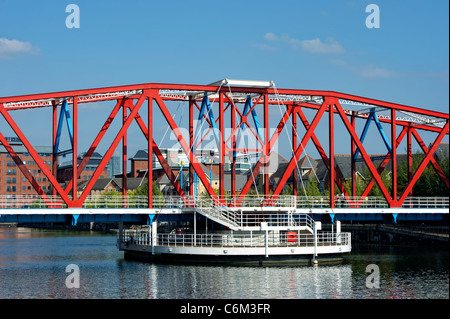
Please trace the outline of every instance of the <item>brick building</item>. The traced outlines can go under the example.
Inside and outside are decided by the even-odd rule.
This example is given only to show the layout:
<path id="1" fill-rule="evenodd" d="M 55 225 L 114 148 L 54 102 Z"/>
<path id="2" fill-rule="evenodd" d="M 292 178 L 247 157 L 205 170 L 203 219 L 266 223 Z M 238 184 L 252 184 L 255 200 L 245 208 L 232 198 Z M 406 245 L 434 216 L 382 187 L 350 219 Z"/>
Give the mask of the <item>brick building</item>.
<path id="1" fill-rule="evenodd" d="M 78 179 L 80 181 L 85 181 L 90 179 L 94 173 L 101 161 L 103 157 L 98 153 L 94 152 L 91 157 L 84 169 L 82 173 Z M 57 179 L 59 183 L 63 183 L 72 179 L 73 173 L 72 165 L 72 161 L 67 161 L 62 163 L 58 166 L 57 173 Z M 105 168 L 100 175 L 99 179 L 104 179 L 108 178 L 109 162 Z M 77 165 L 79 165 L 86 153 L 80 153 L 77 158 Z"/>
<path id="2" fill-rule="evenodd" d="M 0 195 L 27 195 L 30 197 L 37 195 L 35 190 L 29 181 L 24 176 L 10 155 L 2 144 L 0 144 Z M 43 190 L 46 193 L 50 188 L 50 183 L 45 175 L 35 161 L 30 155 L 18 138 L 12 137 L 7 137 L 8 142 L 26 166 L 29 171 Z M 52 146 L 34 146 L 35 149 L 49 170 L 52 171 Z"/>

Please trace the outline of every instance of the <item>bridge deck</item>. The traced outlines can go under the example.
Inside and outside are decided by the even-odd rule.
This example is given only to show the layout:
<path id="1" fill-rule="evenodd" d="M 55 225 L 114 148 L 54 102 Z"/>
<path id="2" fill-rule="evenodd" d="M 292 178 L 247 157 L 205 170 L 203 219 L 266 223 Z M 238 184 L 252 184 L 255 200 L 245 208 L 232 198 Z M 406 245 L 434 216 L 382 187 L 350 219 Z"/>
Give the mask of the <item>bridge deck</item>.
<path id="1" fill-rule="evenodd" d="M 262 198 L 249 196 L 238 202 L 238 197 L 225 197 L 219 205 L 207 197 L 183 198 L 177 196 L 161 197 L 155 197 L 153 201 L 153 208 L 148 208 L 147 196 L 93 196 L 84 202 L 83 207 L 75 208 L 68 208 L 56 197 L 50 202 L 45 203 L 41 200 L 24 197 L 18 197 L 8 198 L 3 195 L 0 199 L 0 223 L 22 222 L 26 223 L 39 222 L 55 222 L 76 224 L 86 222 L 122 222 L 149 223 L 155 216 L 164 215 L 173 220 L 181 219 L 181 215 L 197 212 L 201 212 L 204 216 L 220 223 L 232 222 L 243 215 L 286 214 L 308 214 L 313 216 L 315 220 L 334 222 L 335 219 L 343 221 L 376 221 L 390 223 L 399 221 L 416 220 L 448 220 L 449 208 L 449 197 L 412 197 L 400 207 L 388 207 L 381 197 L 367 197 L 362 201 L 358 198 L 348 198 L 344 201 L 337 204 L 338 207 L 331 208 L 329 202 L 320 197 L 305 197 L 281 196 L 268 207 Z"/>

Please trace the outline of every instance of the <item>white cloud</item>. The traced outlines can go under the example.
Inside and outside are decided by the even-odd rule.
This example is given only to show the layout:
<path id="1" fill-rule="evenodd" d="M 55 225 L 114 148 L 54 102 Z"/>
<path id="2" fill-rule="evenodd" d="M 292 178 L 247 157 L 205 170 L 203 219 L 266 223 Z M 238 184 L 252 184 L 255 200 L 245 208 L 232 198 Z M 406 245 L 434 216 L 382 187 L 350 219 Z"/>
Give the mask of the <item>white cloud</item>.
<path id="1" fill-rule="evenodd" d="M 357 65 L 353 63 L 348 63 L 347 61 L 339 59 L 333 59 L 328 61 L 333 65 L 344 69 L 350 71 L 354 74 L 361 77 L 374 79 L 377 78 L 390 78 L 405 75 L 396 71 L 391 70 L 387 68 L 374 65 Z"/>
<path id="2" fill-rule="evenodd" d="M 311 40 L 307 40 L 301 41 L 301 45 L 304 50 L 311 53 L 319 53 L 323 54 L 338 53 L 342 53 L 345 51 L 342 45 L 338 42 L 332 38 L 328 39 L 326 42 L 322 42 L 319 38 L 318 38 Z"/>
<path id="3" fill-rule="evenodd" d="M 339 42 L 332 38 L 327 39 L 325 42 L 318 38 L 310 40 L 301 40 L 289 37 L 288 35 L 278 36 L 271 32 L 269 32 L 264 35 L 264 38 L 268 41 L 278 41 L 283 42 L 289 44 L 292 48 L 315 54 L 334 54 L 341 53 L 345 52 L 344 48 Z"/>
<path id="4" fill-rule="evenodd" d="M 267 40 L 271 41 L 278 40 L 278 37 L 273 33 L 269 32 L 265 34 L 264 37 Z"/>
<path id="5" fill-rule="evenodd" d="M 34 54 L 38 52 L 38 48 L 34 47 L 30 42 L 26 42 L 13 39 L 12 40 L 5 38 L 0 38 L 0 58 L 9 58 L 15 56 L 19 54 Z"/>
<path id="6" fill-rule="evenodd" d="M 360 68 L 359 74 L 364 77 L 369 78 L 390 78 L 398 75 L 397 72 L 381 67 L 373 66 L 372 66 L 368 66 L 370 67 L 365 67 L 361 69 Z"/>
<path id="7" fill-rule="evenodd" d="M 330 60 L 330 63 L 336 66 L 344 67 L 348 67 L 349 66 L 347 62 L 343 60 L 339 59 L 334 59 Z"/>
<path id="8" fill-rule="evenodd" d="M 277 48 L 273 46 L 268 45 L 263 43 L 258 43 L 254 45 L 261 50 L 266 51 L 273 51 L 277 50 Z"/>

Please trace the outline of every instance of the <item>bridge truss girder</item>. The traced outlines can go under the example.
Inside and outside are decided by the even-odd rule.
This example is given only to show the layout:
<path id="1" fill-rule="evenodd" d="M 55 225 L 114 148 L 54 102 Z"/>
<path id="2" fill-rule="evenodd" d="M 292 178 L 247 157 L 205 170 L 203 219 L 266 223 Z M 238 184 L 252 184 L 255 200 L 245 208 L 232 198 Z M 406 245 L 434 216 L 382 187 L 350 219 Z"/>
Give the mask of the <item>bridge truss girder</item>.
<path id="1" fill-rule="evenodd" d="M 282 192 L 289 178 L 293 177 L 295 196 L 297 189 L 297 176 L 295 169 L 308 143 L 312 143 L 320 155 L 328 170 L 330 178 L 330 206 L 334 208 L 334 195 L 336 185 L 340 192 L 345 192 L 343 176 L 336 168 L 335 157 L 335 122 L 340 118 L 350 138 L 352 155 L 352 197 L 355 193 L 355 154 L 359 153 L 372 175 L 372 179 L 361 197 L 361 202 L 376 183 L 390 207 L 399 207 L 411 193 L 413 187 L 430 162 L 440 179 L 449 187 L 449 182 L 433 155 L 444 137 L 449 134 L 449 114 L 330 91 L 279 89 L 272 87 L 225 86 L 219 83 L 212 85 L 192 85 L 148 83 L 144 84 L 39 94 L 0 98 L 0 113 L 23 144 L 30 155 L 48 179 L 53 189 L 53 195 L 58 195 L 68 207 L 81 207 L 118 146 L 122 141 L 122 163 L 127 163 L 127 132 L 133 120 L 137 123 L 148 143 L 149 154 L 148 167 L 148 179 L 152 180 L 153 152 L 179 195 L 186 196 L 174 172 L 161 153 L 160 146 L 155 142 L 153 132 L 153 114 L 155 108 L 160 111 L 189 160 L 189 180 L 193 181 L 195 173 L 209 195 L 220 204 L 224 189 L 224 172 L 225 156 L 240 150 L 236 143 L 242 128 L 248 128 L 259 145 L 252 150 L 261 153 L 240 193 L 236 193 L 235 175 L 235 157 L 231 155 L 231 194 L 243 199 L 262 170 L 262 191 L 264 199 L 262 205 L 270 205 Z M 10 114 L 19 109 L 31 109 L 40 107 L 51 108 L 53 121 L 52 147 L 53 153 L 52 170 L 49 169 Z M 100 101 L 115 102 L 114 106 L 82 160 L 78 165 L 78 104 Z M 68 103 L 72 105 L 71 139 L 72 145 L 72 179 L 64 189 L 56 180 L 57 145 L 61 131 L 57 114 L 58 107 L 65 108 Z M 375 117 L 378 124 L 382 123 L 390 128 L 390 148 L 381 164 L 376 168 L 363 144 L 363 138 L 356 131 L 355 120 L 370 121 Z M 270 155 L 279 136 L 289 120 L 292 124 L 291 142 L 292 154 L 284 172 L 270 194 L 268 168 Z M 211 130 L 215 133 L 219 154 L 219 193 L 216 194 L 194 151 L 197 141 L 203 141 Z M 116 116 L 122 116 L 122 125 L 81 195 L 77 196 L 77 181 L 89 160 Z M 397 147 L 406 135 L 408 146 L 409 182 L 402 195 L 397 192 Z M 217 109 L 208 107 L 209 112 L 218 112 L 217 117 L 198 114 L 208 123 L 209 129 L 205 134 L 194 139 L 194 110 L 201 111 L 199 104 L 206 96 L 217 103 Z M 48 200 L 47 195 L 29 172 L 27 166 L 7 141 L 0 127 L 0 141 L 25 177 L 44 201 Z M 171 111 L 167 101 L 182 101 L 189 104 L 189 140 L 185 139 Z M 416 139 L 425 155 L 415 172 L 411 170 L 412 157 L 411 146 L 412 136 Z M 327 122 L 329 150 L 327 155 L 314 132 L 320 122 Z M 285 107 L 273 134 L 269 137 L 269 109 L 274 106 Z M 390 160 L 392 168 L 392 192 L 388 191 L 381 178 L 381 173 Z M 428 150 L 419 132 L 435 132 L 435 139 Z M 370 111 L 343 109 L 343 104 L 358 105 L 368 107 Z M 259 127 L 254 111 L 257 107 L 262 109 L 263 129 Z M 225 116 L 230 117 L 230 135 L 225 135 Z M 304 113 L 306 109 L 316 112 L 312 121 L 308 121 Z M 298 137 L 298 118 L 306 130 L 303 136 Z M 147 107 L 147 125 L 138 112 Z M 387 111 L 390 115 L 376 117 L 375 113 L 381 109 Z M 123 173 L 123 194 L 126 195 L 126 169 Z M 152 206 L 152 188 L 149 187 L 149 206 Z M 189 186 L 189 195 L 194 195 L 193 182 Z M 412 115 L 408 118 L 398 117 L 397 113 Z M 248 120 L 251 113 L 255 126 Z M 383 141 L 387 144 L 387 137 L 383 135 Z M 402 128 L 398 135 L 397 128 Z"/>

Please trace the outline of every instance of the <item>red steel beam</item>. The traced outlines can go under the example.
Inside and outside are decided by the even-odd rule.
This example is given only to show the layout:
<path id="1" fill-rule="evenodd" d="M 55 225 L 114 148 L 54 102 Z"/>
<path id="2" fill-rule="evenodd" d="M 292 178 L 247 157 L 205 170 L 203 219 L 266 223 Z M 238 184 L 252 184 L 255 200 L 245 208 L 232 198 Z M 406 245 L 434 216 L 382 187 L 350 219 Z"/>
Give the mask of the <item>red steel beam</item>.
<path id="1" fill-rule="evenodd" d="M 334 102 L 329 100 L 331 99 L 326 98 L 322 105 L 319 109 L 314 118 L 309 128 L 305 134 L 300 144 L 295 151 L 293 156 L 289 162 L 287 167 L 286 167 L 285 171 L 279 181 L 272 195 L 272 200 L 276 200 L 276 199 L 281 192 L 285 184 L 295 167 L 298 159 L 303 151 L 306 144 L 307 144 L 313 133 L 329 104 Z"/>
<path id="2" fill-rule="evenodd" d="M 324 150 L 321 145 L 321 144 L 315 134 L 313 133 L 311 138 L 318 152 L 322 159 L 324 164 L 326 167 L 329 172 L 330 170 L 330 161 Z M 342 191 L 346 196 L 348 195 L 344 187 L 343 181 L 345 180 L 340 170 L 335 170 L 335 181 L 341 193 Z M 302 112 L 300 108 L 297 112 L 304 125 L 306 129 L 308 129 L 310 125 L 303 112 Z"/>
<path id="3" fill-rule="evenodd" d="M 449 116 L 445 113 L 418 108 L 405 105 L 378 100 L 354 95 L 331 91 L 311 90 L 283 89 L 245 87 L 232 87 L 203 85 L 170 84 L 158 83 L 146 83 L 142 84 L 128 85 L 80 90 L 66 91 L 51 93 L 35 94 L 0 98 L 0 103 L 6 103 L 35 100 L 61 98 L 69 96 L 78 96 L 109 93 L 114 92 L 137 90 L 181 90 L 211 92 L 221 92 L 225 93 L 230 91 L 242 93 L 275 94 L 298 95 L 308 95 L 333 97 L 339 99 L 344 99 L 357 102 L 371 104 L 384 107 L 389 109 L 393 109 L 425 115 L 448 120 Z"/>
<path id="4" fill-rule="evenodd" d="M 408 126 L 412 124 L 413 124 L 416 129 L 424 130 L 439 133 L 441 130 L 441 128 L 427 124 L 419 124 L 401 120 L 397 120 L 397 125 L 402 126 Z M 304 107 L 316 110 L 320 108 L 320 105 L 312 103 L 306 102 L 304 102 L 300 104 Z M 380 117 L 379 116 L 378 120 L 383 123 L 387 123 L 389 124 L 391 123 L 391 119 Z M 285 105 L 298 105 L 299 102 L 291 101 L 286 101 L 282 103 Z M 359 115 L 355 115 L 356 118 L 366 119 L 368 118 L 368 114 L 363 114 Z M 350 113 L 347 115 L 351 115 L 351 112 L 355 112 L 353 111 L 346 111 L 346 113 Z"/>
<path id="5" fill-rule="evenodd" d="M 330 168 L 329 166 L 330 182 L 330 208 L 334 208 L 335 206 L 334 194 L 335 192 L 335 175 L 336 177 L 335 168 L 334 145 L 334 104 L 336 101 L 333 103 L 329 103 L 329 158 Z"/>
<path id="6" fill-rule="evenodd" d="M 391 195 L 393 202 L 397 202 L 398 198 L 397 193 L 397 145 L 396 141 L 397 137 L 396 128 L 396 111 L 395 109 L 391 109 L 391 140 L 392 158 L 391 183 L 392 190 L 391 191 Z"/>
<path id="7" fill-rule="evenodd" d="M 292 118 L 292 150 L 295 150 L 297 147 L 297 112 L 294 112 Z M 298 172 L 295 170 L 294 170 L 292 175 L 293 181 L 293 194 L 291 195 L 297 196 L 298 180 Z M 302 178 L 302 175 L 299 177 Z"/>
<path id="8" fill-rule="evenodd" d="M 53 102 L 52 119 L 52 170 L 54 178 L 57 179 L 57 167 L 58 165 L 57 150 L 55 150 L 56 139 L 57 135 L 57 104 Z M 56 190 L 53 186 L 52 189 L 52 195 L 56 197 Z"/>
<path id="9" fill-rule="evenodd" d="M 126 202 L 127 186 L 127 131 L 125 131 L 122 138 L 122 194 L 123 198 Z M 128 107 L 130 107 L 130 101 L 132 105 L 132 101 L 129 100 L 128 99 L 122 107 L 122 124 L 123 126 L 126 122 L 128 115 Z M 126 207 L 126 203 L 124 203 L 125 208 Z"/>
<path id="10" fill-rule="evenodd" d="M 242 189 L 237 202 L 240 203 L 244 198 L 250 188 L 252 184 L 254 179 L 259 173 L 260 169 L 263 164 L 264 157 L 262 156 L 261 156 L 258 161 L 255 165 L 251 173 L 251 174 L 247 180 L 246 183 Z M 288 107 L 282 118 L 277 126 L 277 130 L 273 133 L 271 138 L 269 142 L 270 146 L 274 145 L 284 127 L 287 122 L 287 121 L 292 113 L 292 107 Z"/>
<path id="11" fill-rule="evenodd" d="M 156 144 L 154 140 L 153 141 L 153 151 L 157 157 L 163 169 L 177 192 L 184 200 L 186 200 L 186 196 L 178 181 L 176 176 L 164 158 L 160 150 Z"/>
<path id="12" fill-rule="evenodd" d="M 351 192 L 352 196 L 356 196 L 356 162 L 354 158 L 356 152 L 356 148 L 354 140 L 351 137 L 351 172 L 352 186 L 352 190 Z M 354 111 L 352 111 L 351 120 L 352 130 L 356 130 L 355 119 Z"/>
<path id="13" fill-rule="evenodd" d="M 223 86 L 174 84 L 154 83 L 141 84 L 118 86 L 109 87 L 67 91 L 7 97 L 0 97 L 0 103 L 6 103 L 35 100 L 61 98 L 67 97 L 109 93 L 114 92 L 137 90 L 181 90 L 211 92 L 220 92 L 225 93 L 230 91 L 242 93 L 272 94 L 301 95 L 326 96 L 374 105 L 381 106 L 389 109 L 393 109 L 425 115 L 448 120 L 449 116 L 445 113 L 418 108 L 400 104 L 394 103 L 348 94 L 332 91 L 312 90 L 290 89 L 259 88 L 251 87 L 229 87 Z"/>
<path id="14" fill-rule="evenodd" d="M 215 196 L 214 192 L 210 186 L 204 173 L 195 157 L 191 152 L 192 145 L 189 149 L 164 102 L 165 98 L 160 96 L 159 89 L 213 92 L 219 92 L 220 115 L 218 119 L 221 132 L 221 142 L 219 146 L 222 168 L 227 149 L 226 143 L 231 139 L 232 143 L 231 151 L 235 150 L 235 134 L 240 124 L 246 124 L 263 147 L 263 156 L 259 159 L 252 172 L 258 174 L 261 166 L 267 167 L 268 163 L 267 159 L 273 144 L 278 137 L 273 136 L 269 142 L 268 128 L 269 105 L 280 103 L 268 98 L 269 94 L 316 95 L 324 97 L 324 102 L 321 106 L 311 103 L 300 103 L 305 107 L 317 109 L 316 120 L 318 113 L 326 111 L 322 109 L 326 101 L 335 102 L 336 110 L 329 111 L 330 121 L 330 161 L 334 161 L 334 123 L 333 116 L 334 112 L 338 112 L 352 137 L 352 147 L 356 144 L 362 150 L 359 138 L 355 135 L 354 119 L 361 116 L 352 116 L 352 122 L 349 127 L 345 112 L 337 99 L 342 99 L 381 106 L 391 110 L 391 119 L 380 119 L 381 122 L 391 123 L 391 137 L 394 156 L 398 143 L 398 137 L 396 137 L 396 126 L 411 127 L 411 122 L 396 120 L 395 115 L 397 111 L 406 111 L 447 120 L 446 124 L 443 129 L 426 124 L 416 125 L 408 133 L 409 140 L 408 145 L 410 145 L 410 137 L 411 131 L 421 145 L 421 140 L 416 130 L 420 129 L 440 133 L 435 143 L 439 143 L 448 132 L 448 114 L 416 108 L 408 106 L 329 91 L 280 89 L 236 87 L 229 88 L 216 86 L 148 83 L 146 84 L 130 85 L 96 89 L 80 90 L 0 98 L 0 112 L 22 142 L 48 179 L 52 185 L 54 194 L 59 193 L 70 207 L 81 205 L 86 197 L 86 188 L 80 199 L 76 198 L 76 188 L 77 180 L 93 152 L 87 154 L 81 163 L 77 166 L 77 127 L 78 115 L 77 108 L 79 103 L 85 103 L 90 101 L 88 95 L 103 94 L 131 90 L 142 90 L 146 93 L 132 95 L 140 100 L 133 107 L 129 116 L 124 115 L 124 122 L 121 131 L 121 139 L 126 139 L 127 130 L 130 122 L 134 119 L 138 121 L 139 116 L 138 111 L 142 103 L 141 99 L 146 95 L 143 99 L 148 98 L 150 104 L 154 98 L 186 153 L 189 154 L 192 165 L 192 172 L 195 170 L 211 196 Z M 52 145 L 54 146 L 55 138 L 55 112 L 58 98 L 72 98 L 74 114 L 73 118 L 74 132 L 73 173 L 72 179 L 64 192 L 56 181 L 56 176 L 53 176 L 8 113 L 12 108 L 6 109 L 2 103 L 18 102 L 45 99 L 52 100 L 52 104 L 54 116 Z M 264 116 L 265 136 L 263 142 L 248 123 L 248 114 L 244 117 L 235 106 L 233 100 L 226 95 L 227 91 L 246 93 L 255 93 L 260 95 L 252 109 L 264 98 Z M 393 185 L 392 199 L 389 195 L 372 163 L 368 161 L 366 153 L 363 158 L 386 199 L 391 207 L 399 206 L 404 199 L 405 192 L 397 203 L 396 162 L 396 156 L 393 157 Z M 223 125 L 223 105 L 227 101 L 231 107 L 233 123 L 235 110 L 241 117 L 241 123 L 236 127 L 232 125 L 232 133 L 229 139 L 225 141 Z M 314 134 L 314 130 L 307 129 L 308 138 L 296 148 L 294 155 L 288 165 L 290 171 L 287 177 L 283 175 L 275 190 L 274 195 L 278 196 L 288 177 L 292 174 L 293 166 L 301 154 L 302 149 L 310 139 L 318 142 Z M 423 143 L 422 149 L 427 154 L 419 167 L 427 165 L 430 161 L 441 179 L 448 185 L 448 179 L 443 178 L 443 173 L 438 164 L 430 154 L 438 146 L 434 145 L 429 151 Z M 101 163 L 106 164 L 116 146 L 116 138 Z M 110 126 L 105 124 L 101 131 L 97 136 L 90 150 L 95 148 L 104 135 L 103 128 Z M 412 190 L 413 185 L 424 168 L 415 172 L 407 189 Z M 331 164 L 330 169 L 331 175 L 336 182 L 339 180 L 335 166 Z M 241 194 L 245 196 L 254 178 L 249 178 Z M 149 158 L 156 145 L 152 138 L 148 138 L 149 146 Z M 268 196 L 268 175 L 264 174 L 264 193 Z M 98 178 L 94 176 L 101 173 L 97 168 L 93 177 L 88 184 L 92 186 Z M 74 198 L 71 202 L 67 195 L 72 188 L 74 194 Z M 282 105 L 292 105 L 299 102 L 288 101 Z M 278 126 L 278 134 L 282 129 L 286 121 L 280 126 L 282 120 Z M 320 154 L 321 152 L 320 143 L 314 143 Z M 105 97 L 104 100 L 117 99 L 117 97 Z M 53 154 L 52 167 L 55 166 L 55 154 Z M 220 174 L 222 186 L 224 174 Z M 152 118 L 149 113 L 149 127 Z M 116 117 L 117 111 L 110 119 Z M 221 186 L 220 193 L 224 190 Z M 124 106 L 124 112 L 128 109 Z M 126 99 L 124 95 L 122 102 Z M 149 179 L 149 190 L 151 185 Z"/>
<path id="15" fill-rule="evenodd" d="M 83 158 L 80 163 L 77 170 L 77 178 L 80 177 L 83 171 L 90 159 L 95 150 L 106 133 L 111 124 L 118 112 L 125 102 L 125 98 L 120 100 L 118 100 L 115 106 L 94 140 L 91 145 L 88 151 Z M 72 188 L 72 182 L 69 182 L 64 192 L 68 195 Z"/>
<path id="16" fill-rule="evenodd" d="M 399 202 L 402 203 L 408 195 L 409 193 L 412 189 L 414 185 L 432 158 L 436 150 L 449 128 L 449 121 L 447 120 L 441 132 L 436 138 L 432 146 L 428 151 L 423 159 L 419 165 L 416 171 L 412 177 L 411 181 L 405 190 L 400 199 Z"/>
<path id="17" fill-rule="evenodd" d="M 72 158 L 72 201 L 76 201 L 77 199 L 77 193 L 78 189 L 77 185 L 78 179 L 77 168 L 78 164 L 77 160 L 78 152 L 77 154 L 78 140 L 78 108 L 77 97 L 73 97 L 73 112 L 72 116 L 73 124 L 73 135 Z"/>
<path id="18" fill-rule="evenodd" d="M 383 183 L 380 176 L 374 166 L 369 156 L 366 152 L 360 140 L 347 117 L 339 102 L 336 100 L 335 106 L 342 120 L 351 136 L 354 140 L 370 172 L 375 179 L 377 183 L 380 188 L 383 195 L 388 202 L 390 207 L 394 207 L 394 204 L 391 198 L 389 193 Z"/>
<path id="19" fill-rule="evenodd" d="M 232 134 L 231 143 L 231 194 L 234 199 L 236 192 L 236 164 L 234 155 L 234 151 L 232 151 L 236 149 L 236 137 Z M 231 110 L 230 108 L 231 127 L 232 133 L 235 129 L 235 117 L 236 107 L 233 101 L 231 100 L 230 99 Z"/>
<path id="20" fill-rule="evenodd" d="M 231 105 L 232 104 L 233 105 L 235 110 L 240 117 L 240 122 L 235 128 L 234 126 L 230 135 L 226 141 L 227 144 L 231 139 L 236 137 L 236 133 L 241 130 L 241 125 L 245 124 L 249 129 L 255 137 L 256 139 L 260 144 L 260 145 L 264 147 L 264 143 L 248 122 L 248 116 L 250 116 L 252 111 L 254 110 L 258 103 L 260 103 L 261 100 L 263 96 L 262 94 L 248 111 L 246 115 L 243 115 L 236 106 L 234 102 L 225 94 L 225 95 L 229 100 Z"/>
<path id="21" fill-rule="evenodd" d="M 193 145 L 194 145 L 194 109 L 193 107 L 195 102 L 193 100 L 191 96 L 189 99 L 189 144 L 190 150 L 191 152 L 195 152 Z M 191 160 L 189 163 L 189 194 L 190 196 L 194 196 L 195 191 L 194 186 L 195 188 L 194 181 L 194 171 L 193 166 Z"/>
<path id="22" fill-rule="evenodd" d="M 172 117 L 163 100 L 158 95 L 154 94 L 152 97 L 154 98 L 166 120 L 171 128 L 182 148 L 184 149 L 185 153 L 189 155 L 189 160 L 192 164 L 194 169 L 204 186 L 209 195 L 213 198 L 217 197 L 204 172 L 201 167 L 199 162 L 192 153 L 189 148 L 189 146 L 184 139 L 181 132 Z"/>
<path id="23" fill-rule="evenodd" d="M 122 191 L 122 195 L 125 196 L 126 195 L 127 187 L 127 133 L 125 130 L 122 140 Z M 126 121 L 128 114 L 128 104 L 127 106 L 123 105 L 122 110 L 122 125 L 124 125 Z M 132 107 L 134 106 L 133 104 Z"/>
<path id="24" fill-rule="evenodd" d="M 270 159 L 271 145 L 269 142 L 269 114 L 268 93 L 264 94 L 264 144 L 263 146 L 265 150 L 264 153 L 265 158 L 264 167 L 265 165 L 264 174 L 264 194 L 267 196 L 265 197 L 270 196 L 269 193 L 269 163 Z"/>
<path id="25" fill-rule="evenodd" d="M 364 202 L 365 198 L 369 193 L 376 181 L 373 177 L 372 177 L 370 181 L 362 193 L 358 202 L 361 204 Z M 391 156 L 390 152 L 388 152 L 383 160 L 379 165 L 377 169 L 377 171 L 381 176 L 381 174 L 384 170 L 389 162 L 391 158 Z M 396 140 L 396 145 L 398 146 L 402 141 L 407 132 L 407 127 L 404 127 L 399 135 Z"/>
<path id="26" fill-rule="evenodd" d="M 224 196 L 225 192 L 224 174 L 225 152 L 225 138 L 224 133 L 225 135 L 224 124 L 224 103 L 223 94 L 219 92 L 219 146 L 218 144 L 219 152 L 219 194 L 220 196 Z"/>
<path id="27" fill-rule="evenodd" d="M 177 180 L 176 176 L 172 170 L 170 166 L 164 158 L 159 148 L 153 138 L 152 138 L 151 146 L 152 152 L 154 152 L 164 171 L 173 185 L 178 194 L 184 198 L 185 198 L 185 194 L 181 187 L 181 186 Z M 139 114 L 140 113 L 136 113 L 135 120 L 140 128 L 146 139 L 149 139 L 150 132 L 143 121 Z M 149 102 L 150 101 L 154 100 L 149 98 Z M 149 156 L 150 158 L 150 151 Z"/>
<path id="28" fill-rule="evenodd" d="M 445 174 L 433 156 L 432 158 L 431 156 L 430 161 L 434 169 L 441 180 L 445 184 L 448 189 L 449 187 L 449 181 Z M 430 151 L 429 150 L 421 138 L 417 131 L 413 128 L 411 130 L 413 135 L 425 154 L 426 154 Z M 412 162 L 411 161 L 410 167 L 412 166 Z"/>
<path id="29" fill-rule="evenodd" d="M 153 140 L 153 99 L 147 97 L 148 105 L 148 127 L 147 131 L 148 153 L 148 208 L 153 208 L 153 145 L 154 147 Z"/>
<path id="30" fill-rule="evenodd" d="M 410 124 L 407 128 L 407 171 L 408 171 L 407 175 L 408 179 L 408 183 L 412 182 L 411 181 L 412 175 L 412 144 L 411 133 L 412 131 L 411 126 Z M 412 196 L 412 191 L 411 189 L 410 196 Z"/>
<path id="31" fill-rule="evenodd" d="M 129 115 L 116 136 L 94 172 L 94 173 L 89 181 L 80 197 L 74 205 L 80 206 L 84 201 L 90 192 L 92 188 L 109 161 L 115 150 L 120 141 L 123 137 L 128 128 L 134 119 L 141 106 L 147 97 L 147 93 L 144 91 L 143 93 L 133 108 L 133 109 Z"/>
<path id="32" fill-rule="evenodd" d="M 36 163 L 52 185 L 56 189 L 58 193 L 67 205 L 70 201 L 70 200 L 61 187 L 54 176 L 42 159 L 33 147 L 20 129 L 10 115 L 6 109 L 0 103 L 0 112 L 3 116 L 27 150 L 30 155 Z"/>

